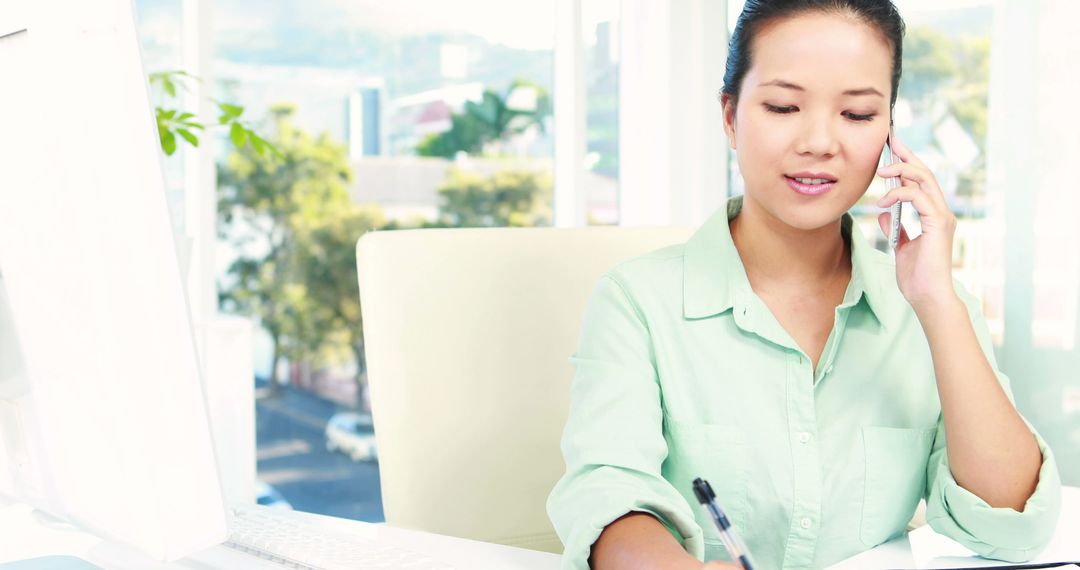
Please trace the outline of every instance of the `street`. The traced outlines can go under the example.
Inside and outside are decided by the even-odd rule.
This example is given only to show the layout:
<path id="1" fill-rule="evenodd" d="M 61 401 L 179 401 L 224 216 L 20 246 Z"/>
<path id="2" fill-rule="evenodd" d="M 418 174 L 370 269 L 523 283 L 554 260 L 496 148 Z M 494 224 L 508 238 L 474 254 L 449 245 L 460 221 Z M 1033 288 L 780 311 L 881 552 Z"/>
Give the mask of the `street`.
<path id="1" fill-rule="evenodd" d="M 283 387 L 280 396 L 275 398 L 262 397 L 266 390 L 259 390 L 260 396 L 256 398 L 257 460 L 258 478 L 276 488 L 296 510 L 370 522 L 382 522 L 384 518 L 381 501 L 378 467 L 377 462 L 354 462 L 341 453 L 326 451 L 324 431 L 327 421 L 333 414 L 346 408 L 299 389 Z"/>

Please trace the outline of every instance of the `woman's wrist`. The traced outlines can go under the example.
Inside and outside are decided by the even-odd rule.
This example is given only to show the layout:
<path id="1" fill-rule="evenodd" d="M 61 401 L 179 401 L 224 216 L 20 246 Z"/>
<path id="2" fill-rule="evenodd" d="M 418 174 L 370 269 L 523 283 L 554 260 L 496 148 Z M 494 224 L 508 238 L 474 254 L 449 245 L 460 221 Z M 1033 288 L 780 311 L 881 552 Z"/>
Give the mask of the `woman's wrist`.
<path id="1" fill-rule="evenodd" d="M 920 321 L 925 326 L 942 317 L 951 317 L 957 314 L 961 313 L 966 316 L 967 312 L 966 307 L 954 290 L 936 297 L 930 297 L 917 300 L 911 303 L 913 309 Z"/>

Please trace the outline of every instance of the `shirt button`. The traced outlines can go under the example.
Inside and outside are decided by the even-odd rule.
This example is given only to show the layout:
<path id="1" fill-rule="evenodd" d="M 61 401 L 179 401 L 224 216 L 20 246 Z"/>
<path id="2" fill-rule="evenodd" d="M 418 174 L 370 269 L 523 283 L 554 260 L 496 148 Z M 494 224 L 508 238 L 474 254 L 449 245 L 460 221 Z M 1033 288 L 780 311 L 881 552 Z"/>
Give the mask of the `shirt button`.
<path id="1" fill-rule="evenodd" d="M 799 441 L 804 444 L 809 442 L 811 438 L 811 434 L 808 432 L 803 432 L 799 433 Z"/>
<path id="2" fill-rule="evenodd" d="M 806 529 L 810 528 L 812 524 L 812 520 L 808 517 L 804 517 L 800 522 L 800 526 L 804 529 Z"/>

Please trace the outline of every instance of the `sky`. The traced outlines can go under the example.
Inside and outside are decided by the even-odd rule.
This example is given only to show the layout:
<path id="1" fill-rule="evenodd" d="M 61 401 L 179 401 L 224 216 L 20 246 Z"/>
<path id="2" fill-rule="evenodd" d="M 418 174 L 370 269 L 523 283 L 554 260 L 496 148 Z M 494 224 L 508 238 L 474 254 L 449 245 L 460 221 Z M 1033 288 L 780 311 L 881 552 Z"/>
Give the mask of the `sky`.
<path id="1" fill-rule="evenodd" d="M 558 0 L 286 0 L 206 0 L 211 3 L 216 27 L 238 31 L 298 27 L 319 30 L 362 29 L 378 31 L 390 35 L 413 35 L 431 32 L 470 32 L 493 42 L 520 49 L 552 49 L 554 42 L 555 10 Z M 584 34 L 591 35 L 596 23 L 617 18 L 620 0 L 581 0 Z M 902 13 L 936 11 L 992 4 L 994 0 L 894 0 Z M 176 11 L 183 0 L 138 0 L 139 5 L 171 5 Z M 740 12 L 743 0 L 729 0 L 729 11 L 732 25 Z M 162 27 L 170 27 L 174 22 L 161 22 Z"/>
<path id="2" fill-rule="evenodd" d="M 442 31 L 466 31 L 507 46 L 524 49 L 553 49 L 556 1 L 514 0 L 455 0 L 451 2 L 426 0 L 310 0 L 303 2 L 292 0 L 217 0 L 214 5 L 215 25 L 233 30 L 264 29 L 286 25 L 314 29 L 330 29 L 353 28 L 376 30 L 391 35 L 410 35 Z M 618 11 L 619 0 L 582 0 L 583 30 L 593 30 L 596 22 L 610 19 Z"/>

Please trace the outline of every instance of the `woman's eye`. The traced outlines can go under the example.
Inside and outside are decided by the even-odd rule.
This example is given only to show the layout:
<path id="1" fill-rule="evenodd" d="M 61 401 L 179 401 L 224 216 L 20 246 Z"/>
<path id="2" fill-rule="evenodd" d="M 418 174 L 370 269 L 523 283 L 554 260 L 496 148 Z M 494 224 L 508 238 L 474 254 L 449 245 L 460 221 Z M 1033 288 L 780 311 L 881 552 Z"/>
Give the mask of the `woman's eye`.
<path id="1" fill-rule="evenodd" d="M 798 109 L 792 106 L 780 107 L 768 104 L 764 104 L 764 105 L 768 112 L 783 114 L 788 114 L 793 112 Z"/>
<path id="2" fill-rule="evenodd" d="M 851 119 L 857 121 L 872 121 L 876 114 L 877 113 L 863 114 L 858 114 L 849 112 L 845 114 Z"/>
<path id="3" fill-rule="evenodd" d="M 777 106 L 765 103 L 764 106 L 768 112 L 780 114 L 789 114 L 798 110 L 798 108 L 793 106 Z M 845 112 L 842 114 L 854 121 L 863 122 L 872 121 L 876 115 L 876 113 L 860 114 L 849 112 Z"/>

